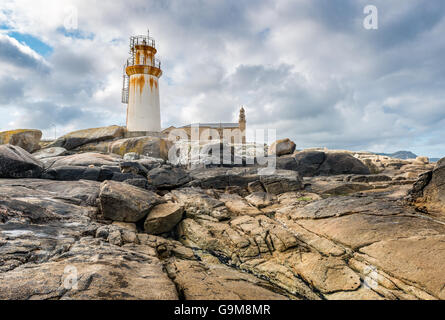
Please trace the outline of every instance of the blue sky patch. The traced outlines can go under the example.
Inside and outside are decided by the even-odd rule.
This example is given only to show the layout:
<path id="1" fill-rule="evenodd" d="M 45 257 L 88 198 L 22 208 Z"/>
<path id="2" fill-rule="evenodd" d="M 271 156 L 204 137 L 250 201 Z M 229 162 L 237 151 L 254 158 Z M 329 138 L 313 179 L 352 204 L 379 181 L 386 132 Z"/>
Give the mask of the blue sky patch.
<path id="1" fill-rule="evenodd" d="M 79 29 L 76 29 L 68 30 L 63 27 L 59 27 L 56 31 L 62 34 L 66 37 L 68 37 L 76 39 L 84 39 L 93 40 L 95 36 L 94 33 L 86 32 Z"/>
<path id="2" fill-rule="evenodd" d="M 42 56 L 46 56 L 50 55 L 53 51 L 53 48 L 40 40 L 37 38 L 29 34 L 23 34 L 16 32 L 9 32 L 8 35 L 13 38 L 14 38 L 18 41 L 25 44 L 36 52 Z"/>

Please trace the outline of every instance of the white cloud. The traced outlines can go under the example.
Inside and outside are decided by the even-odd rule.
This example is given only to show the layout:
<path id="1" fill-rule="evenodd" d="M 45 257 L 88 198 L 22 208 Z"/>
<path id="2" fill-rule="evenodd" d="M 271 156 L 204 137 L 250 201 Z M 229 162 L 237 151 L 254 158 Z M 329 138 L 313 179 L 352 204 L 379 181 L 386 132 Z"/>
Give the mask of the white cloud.
<path id="1" fill-rule="evenodd" d="M 290 137 L 301 147 L 320 146 L 388 151 L 403 149 L 438 157 L 445 153 L 445 142 L 439 138 L 445 134 L 444 94 L 445 68 L 443 63 L 445 20 L 445 3 L 415 1 L 403 2 L 373 1 L 379 9 L 379 30 L 367 31 L 362 26 L 364 0 L 332 1 L 319 0 L 285 1 L 160 1 L 115 1 L 111 2 L 22 0 L 4 2 L 0 11 L 0 24 L 23 34 L 29 34 L 52 47 L 53 53 L 43 58 L 31 49 L 4 35 L 0 35 L 0 53 L 5 51 L 5 39 L 37 65 L 46 66 L 46 70 L 20 66 L 18 55 L 3 61 L 0 76 L 0 127 L 5 130 L 16 126 L 39 127 L 48 137 L 53 135 L 52 123 L 57 122 L 59 133 L 83 127 L 125 123 L 125 110 L 120 100 L 122 66 L 128 54 L 128 37 L 133 34 L 144 33 L 148 27 L 156 40 L 164 71 L 160 88 L 163 126 L 209 121 L 235 121 L 239 105 L 246 105 L 248 126 L 276 128 L 278 137 Z M 63 31 L 63 24 L 68 6 L 77 7 L 79 30 L 70 36 Z"/>

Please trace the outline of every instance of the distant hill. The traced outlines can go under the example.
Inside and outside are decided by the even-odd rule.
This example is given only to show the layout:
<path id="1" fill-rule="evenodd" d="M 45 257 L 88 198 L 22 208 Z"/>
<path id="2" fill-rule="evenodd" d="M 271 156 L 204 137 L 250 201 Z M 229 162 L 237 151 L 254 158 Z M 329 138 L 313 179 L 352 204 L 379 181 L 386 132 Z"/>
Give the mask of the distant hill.
<path id="1" fill-rule="evenodd" d="M 398 151 L 390 154 L 386 153 L 376 153 L 376 154 L 390 157 L 398 159 L 402 159 L 405 160 L 410 159 L 414 159 L 418 156 L 417 155 L 409 151 Z"/>
<path id="2" fill-rule="evenodd" d="M 439 158 L 431 158 L 429 159 L 431 163 L 436 162 L 437 162 L 441 159 Z"/>

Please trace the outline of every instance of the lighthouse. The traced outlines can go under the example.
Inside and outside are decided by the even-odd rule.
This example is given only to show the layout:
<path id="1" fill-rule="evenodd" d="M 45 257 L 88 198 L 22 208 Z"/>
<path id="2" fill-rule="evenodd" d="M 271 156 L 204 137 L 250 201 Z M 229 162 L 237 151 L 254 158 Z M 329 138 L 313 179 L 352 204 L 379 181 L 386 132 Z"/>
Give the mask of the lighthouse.
<path id="1" fill-rule="evenodd" d="M 160 106 L 159 89 L 159 79 L 162 75 L 161 64 L 159 60 L 155 58 L 157 52 L 154 39 L 148 35 L 130 36 L 130 58 L 128 58 L 123 71 L 123 79 L 122 102 L 127 104 L 127 118 L 126 122 L 127 132 L 130 136 L 147 135 L 159 135 L 161 130 Z"/>

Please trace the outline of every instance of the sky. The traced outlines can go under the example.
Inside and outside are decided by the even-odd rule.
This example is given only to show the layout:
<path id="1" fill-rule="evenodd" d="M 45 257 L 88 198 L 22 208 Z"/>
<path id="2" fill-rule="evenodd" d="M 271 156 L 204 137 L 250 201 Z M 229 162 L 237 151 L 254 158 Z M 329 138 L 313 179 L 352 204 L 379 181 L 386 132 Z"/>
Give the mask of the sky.
<path id="1" fill-rule="evenodd" d="M 236 122 L 240 105 L 245 106 L 248 129 L 276 129 L 277 138 L 291 138 L 299 149 L 315 147 L 383 152 L 410 150 L 417 154 L 440 158 L 445 155 L 445 1 L 439 0 L 262 0 L 186 1 L 164 0 L 100 1 L 0 0 L 0 131 L 21 128 L 41 129 L 47 139 L 75 130 L 125 123 L 126 105 L 121 103 L 122 75 L 123 65 L 128 56 L 129 36 L 147 33 L 154 38 L 163 70 L 160 85 L 162 127 L 200 122 Z M 378 8 L 378 29 L 365 29 L 363 22 L 367 15 L 363 10 L 368 4 Z"/>

